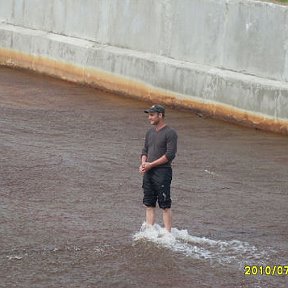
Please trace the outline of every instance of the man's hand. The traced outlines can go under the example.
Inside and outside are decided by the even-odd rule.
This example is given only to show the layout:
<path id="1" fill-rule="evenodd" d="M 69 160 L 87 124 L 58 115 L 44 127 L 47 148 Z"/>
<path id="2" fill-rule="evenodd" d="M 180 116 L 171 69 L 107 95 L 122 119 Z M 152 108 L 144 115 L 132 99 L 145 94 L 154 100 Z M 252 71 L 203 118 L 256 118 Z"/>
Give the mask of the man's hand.
<path id="1" fill-rule="evenodd" d="M 144 163 L 140 165 L 139 170 L 140 173 L 143 174 L 145 173 L 144 168 L 145 167 L 144 164 Z"/>
<path id="2" fill-rule="evenodd" d="M 151 163 L 149 162 L 145 162 L 141 164 L 139 168 L 139 172 L 142 174 L 143 174 L 148 171 L 152 168 L 153 168 Z"/>

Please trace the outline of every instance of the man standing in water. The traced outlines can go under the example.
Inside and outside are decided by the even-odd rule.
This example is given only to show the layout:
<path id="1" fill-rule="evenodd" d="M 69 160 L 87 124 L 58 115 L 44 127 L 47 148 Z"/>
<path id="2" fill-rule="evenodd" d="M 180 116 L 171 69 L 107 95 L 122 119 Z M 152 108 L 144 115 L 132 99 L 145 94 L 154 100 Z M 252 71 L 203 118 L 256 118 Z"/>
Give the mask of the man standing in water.
<path id="1" fill-rule="evenodd" d="M 177 149 L 177 134 L 175 130 L 166 125 L 164 121 L 165 115 L 165 108 L 161 105 L 154 105 L 143 112 L 148 113 L 148 119 L 153 127 L 146 132 L 145 141 L 141 156 L 141 163 L 139 170 L 143 175 L 143 186 L 142 186 L 144 193 L 143 203 L 146 208 L 146 224 L 151 225 L 155 225 L 155 209 L 157 200 L 159 206 L 163 211 L 163 218 L 164 228 L 169 232 L 171 232 L 172 220 L 170 190 L 170 186 L 172 179 L 172 170 L 171 165 L 172 161 L 175 157 Z"/>

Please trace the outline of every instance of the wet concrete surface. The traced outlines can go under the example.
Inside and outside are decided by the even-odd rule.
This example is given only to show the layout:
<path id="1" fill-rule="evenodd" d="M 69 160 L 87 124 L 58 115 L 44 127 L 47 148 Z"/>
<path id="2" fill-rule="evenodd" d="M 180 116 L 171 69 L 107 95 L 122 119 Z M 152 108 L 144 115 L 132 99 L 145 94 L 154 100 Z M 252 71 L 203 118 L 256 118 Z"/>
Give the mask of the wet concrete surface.
<path id="1" fill-rule="evenodd" d="M 288 158 L 287 153 L 288 137 L 242 127 L 210 119 L 204 119 L 190 112 L 167 109 L 167 123 L 178 131 L 179 139 L 178 155 L 174 162 L 173 187 L 173 227 L 186 230 L 193 236 L 227 243 L 236 240 L 240 243 L 249 243 L 250 251 L 236 253 L 228 262 L 219 261 L 229 252 L 219 249 L 214 257 L 195 257 L 154 244 L 148 241 L 133 241 L 133 235 L 139 230 L 144 219 L 142 204 L 141 176 L 138 172 L 139 156 L 146 130 L 150 127 L 143 110 L 151 104 L 121 97 L 78 85 L 24 71 L 0 67 L 0 193 L 1 197 L 0 256 L 0 287 L 217 287 L 287 287 L 288 276 L 244 276 L 244 265 L 288 265 Z M 159 210 L 157 223 L 162 224 Z"/>

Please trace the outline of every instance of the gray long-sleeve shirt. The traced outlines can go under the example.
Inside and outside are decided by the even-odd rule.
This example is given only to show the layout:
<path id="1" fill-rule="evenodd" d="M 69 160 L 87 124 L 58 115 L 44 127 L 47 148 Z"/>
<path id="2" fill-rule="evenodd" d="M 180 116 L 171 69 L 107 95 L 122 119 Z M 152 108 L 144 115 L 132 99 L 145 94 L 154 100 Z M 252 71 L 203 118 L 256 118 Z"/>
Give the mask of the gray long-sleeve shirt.
<path id="1" fill-rule="evenodd" d="M 161 129 L 158 132 L 154 127 L 148 130 L 145 137 L 145 141 L 143 150 L 141 155 L 145 155 L 148 157 L 147 161 L 152 162 L 158 159 L 164 155 L 166 155 L 168 162 L 157 167 L 170 167 L 172 161 L 175 157 L 177 150 L 177 140 L 178 136 L 175 130 L 166 125 L 166 126 Z"/>

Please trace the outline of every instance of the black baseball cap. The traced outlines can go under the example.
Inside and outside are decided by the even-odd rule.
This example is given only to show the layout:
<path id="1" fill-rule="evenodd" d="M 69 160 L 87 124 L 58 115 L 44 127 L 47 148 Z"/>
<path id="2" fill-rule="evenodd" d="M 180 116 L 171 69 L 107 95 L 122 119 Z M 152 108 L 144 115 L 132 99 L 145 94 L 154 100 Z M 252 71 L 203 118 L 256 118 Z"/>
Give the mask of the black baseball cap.
<path id="1" fill-rule="evenodd" d="M 143 112 L 148 113 L 156 113 L 154 112 L 165 114 L 165 109 L 162 105 L 156 104 L 154 105 L 153 105 L 148 109 Z"/>

